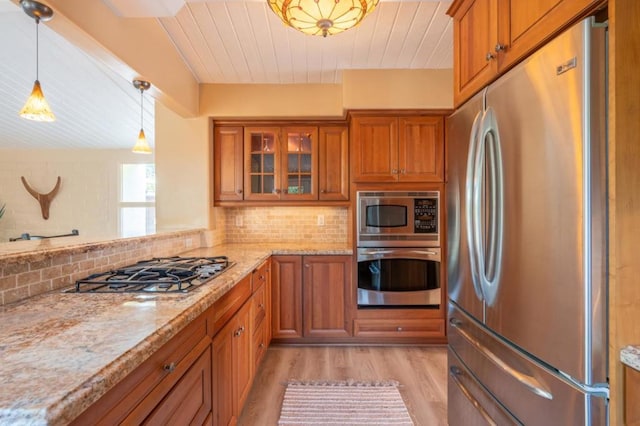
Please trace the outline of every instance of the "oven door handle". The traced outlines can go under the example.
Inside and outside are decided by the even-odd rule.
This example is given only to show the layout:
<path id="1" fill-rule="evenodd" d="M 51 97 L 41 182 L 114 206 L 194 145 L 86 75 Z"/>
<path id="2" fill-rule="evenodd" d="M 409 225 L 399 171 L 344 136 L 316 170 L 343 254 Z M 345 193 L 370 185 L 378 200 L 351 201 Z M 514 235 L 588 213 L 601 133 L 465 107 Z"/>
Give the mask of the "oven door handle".
<path id="1" fill-rule="evenodd" d="M 382 259 L 409 259 L 426 260 L 440 262 L 441 258 L 441 253 L 440 249 L 412 249 L 399 248 L 395 249 L 358 249 L 357 261 L 362 261 L 375 260 Z"/>

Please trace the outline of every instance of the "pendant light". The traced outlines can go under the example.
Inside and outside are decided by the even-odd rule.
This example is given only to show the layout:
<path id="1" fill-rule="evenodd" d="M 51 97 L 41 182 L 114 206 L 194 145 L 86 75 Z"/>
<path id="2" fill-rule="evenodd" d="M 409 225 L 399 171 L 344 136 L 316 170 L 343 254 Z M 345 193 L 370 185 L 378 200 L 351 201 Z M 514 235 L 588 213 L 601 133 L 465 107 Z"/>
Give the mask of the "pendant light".
<path id="1" fill-rule="evenodd" d="M 39 2 L 32 0 L 21 0 L 20 4 L 24 12 L 31 17 L 35 19 L 36 25 L 36 79 L 31 94 L 19 114 L 23 118 L 36 121 L 41 121 L 50 122 L 55 121 L 55 117 L 50 107 L 43 94 L 39 80 L 39 37 L 38 30 L 40 21 L 47 21 L 51 19 L 53 15 L 53 10 L 49 7 Z"/>
<path id="2" fill-rule="evenodd" d="M 143 97 L 144 91 L 148 90 L 152 86 L 148 81 L 140 80 L 134 80 L 133 84 L 136 89 L 140 90 L 140 95 L 141 99 L 140 103 L 141 117 L 141 126 L 137 141 L 132 150 L 132 152 L 136 153 L 147 154 L 151 154 L 152 150 L 146 140 L 146 137 L 144 132 L 143 123 L 144 112 L 143 109 Z"/>

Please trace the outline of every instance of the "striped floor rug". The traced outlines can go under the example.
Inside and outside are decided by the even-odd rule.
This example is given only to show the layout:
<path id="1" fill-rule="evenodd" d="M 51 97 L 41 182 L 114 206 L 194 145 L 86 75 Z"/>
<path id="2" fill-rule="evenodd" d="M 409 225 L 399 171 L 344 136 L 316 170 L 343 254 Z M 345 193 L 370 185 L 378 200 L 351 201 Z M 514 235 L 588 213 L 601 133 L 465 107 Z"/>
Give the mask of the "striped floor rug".
<path id="1" fill-rule="evenodd" d="M 397 387 L 398 383 L 394 381 L 373 382 L 351 381 L 291 381 L 287 383 L 278 425 L 295 425 L 299 426 L 314 425 L 328 425 L 353 426 L 357 425 L 414 426 Z"/>

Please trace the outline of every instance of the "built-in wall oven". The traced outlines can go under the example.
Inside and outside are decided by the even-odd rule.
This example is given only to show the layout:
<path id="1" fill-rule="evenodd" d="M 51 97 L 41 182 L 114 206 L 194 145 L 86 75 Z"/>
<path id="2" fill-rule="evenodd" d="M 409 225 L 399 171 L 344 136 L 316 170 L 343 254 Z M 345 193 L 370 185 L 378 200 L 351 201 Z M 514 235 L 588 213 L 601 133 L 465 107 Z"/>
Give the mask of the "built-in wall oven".
<path id="1" fill-rule="evenodd" d="M 440 237 L 440 191 L 357 191 L 357 271 L 358 288 L 357 295 L 359 307 L 439 307 L 441 303 L 441 275 L 440 266 L 441 260 Z"/>

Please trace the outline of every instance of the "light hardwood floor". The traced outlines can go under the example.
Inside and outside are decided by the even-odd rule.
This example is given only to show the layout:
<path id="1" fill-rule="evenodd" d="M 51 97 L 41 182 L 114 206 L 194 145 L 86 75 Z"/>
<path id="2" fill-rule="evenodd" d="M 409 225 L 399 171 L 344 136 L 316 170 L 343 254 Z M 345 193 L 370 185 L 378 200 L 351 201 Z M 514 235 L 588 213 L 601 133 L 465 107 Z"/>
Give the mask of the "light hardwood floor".
<path id="1" fill-rule="evenodd" d="M 383 380 L 392 379 L 400 382 L 400 391 L 416 426 L 431 426 L 446 425 L 447 371 L 446 346 L 413 347 L 397 346 L 392 347 L 342 346 L 313 347 L 295 346 L 272 346 L 268 350 L 259 370 L 239 421 L 238 426 L 268 426 L 277 424 L 285 388 L 284 384 L 288 379 L 311 380 Z"/>

